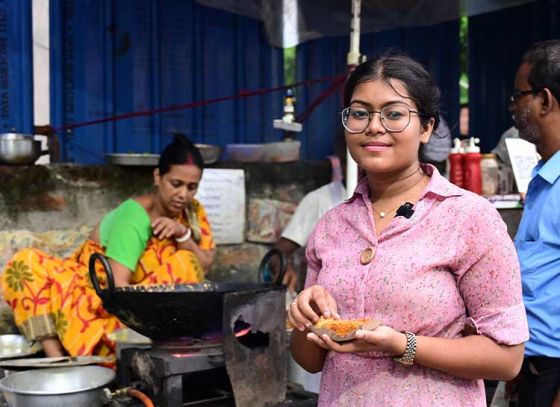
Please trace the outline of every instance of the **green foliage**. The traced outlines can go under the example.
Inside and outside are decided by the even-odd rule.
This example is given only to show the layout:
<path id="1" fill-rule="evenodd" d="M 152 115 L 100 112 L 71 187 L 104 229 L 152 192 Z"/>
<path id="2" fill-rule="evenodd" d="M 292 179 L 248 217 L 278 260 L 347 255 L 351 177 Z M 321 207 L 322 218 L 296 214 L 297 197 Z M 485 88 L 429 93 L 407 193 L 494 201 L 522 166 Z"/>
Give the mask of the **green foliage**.
<path id="1" fill-rule="evenodd" d="M 284 48 L 284 83 L 287 85 L 292 84 L 296 82 L 296 46 L 291 48 Z"/>
<path id="2" fill-rule="evenodd" d="M 460 104 L 468 104 L 468 89 L 469 85 L 468 74 L 468 17 L 463 15 L 460 19 L 459 37 L 460 49 L 460 66 L 461 70 L 460 83 Z"/>

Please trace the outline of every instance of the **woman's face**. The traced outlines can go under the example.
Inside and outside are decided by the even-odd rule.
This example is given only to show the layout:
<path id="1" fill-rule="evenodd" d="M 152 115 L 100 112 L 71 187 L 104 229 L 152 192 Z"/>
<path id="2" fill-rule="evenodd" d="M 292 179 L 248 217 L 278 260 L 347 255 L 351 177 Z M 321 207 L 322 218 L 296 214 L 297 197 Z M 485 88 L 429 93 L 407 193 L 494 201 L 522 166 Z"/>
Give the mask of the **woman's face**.
<path id="1" fill-rule="evenodd" d="M 382 173 L 389 173 L 402 171 L 418 163 L 418 152 L 421 143 L 427 143 L 431 134 L 433 126 L 433 118 L 424 129 L 417 113 L 410 113 L 410 122 L 402 131 L 396 132 L 388 131 L 383 127 L 379 113 L 373 113 L 369 124 L 363 132 L 355 134 L 346 131 L 346 139 L 349 151 L 359 166 L 367 172 Z M 402 111 L 401 107 L 414 111 L 418 111 L 417 107 L 412 100 L 407 98 L 409 93 L 400 81 L 391 79 L 390 84 L 383 80 L 379 79 L 359 84 L 354 90 L 351 100 L 350 107 L 365 109 L 370 112 L 374 111 L 378 112 L 388 106 L 397 108 L 393 111 Z M 389 108 L 384 110 L 390 114 L 393 110 Z M 390 120 L 385 121 L 390 128 Z"/>
<path id="2" fill-rule="evenodd" d="M 158 190 L 158 195 L 163 207 L 171 215 L 176 215 L 180 213 L 194 197 L 198 189 L 202 174 L 202 170 L 194 165 L 183 164 L 185 165 L 172 165 L 169 171 L 161 177 L 158 169 L 154 169 L 154 180 Z"/>

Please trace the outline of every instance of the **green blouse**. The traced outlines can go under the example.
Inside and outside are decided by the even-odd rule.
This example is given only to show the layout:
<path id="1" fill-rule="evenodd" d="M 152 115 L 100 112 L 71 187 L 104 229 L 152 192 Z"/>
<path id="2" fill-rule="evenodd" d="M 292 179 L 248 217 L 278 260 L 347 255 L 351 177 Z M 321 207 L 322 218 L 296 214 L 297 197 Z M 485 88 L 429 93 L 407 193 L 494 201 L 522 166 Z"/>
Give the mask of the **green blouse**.
<path id="1" fill-rule="evenodd" d="M 101 222 L 99 231 L 100 243 L 105 249 L 106 256 L 122 264 L 131 270 L 135 271 L 138 261 L 142 255 L 152 234 L 151 221 L 146 211 L 139 202 L 133 199 L 128 199 L 106 215 Z"/>

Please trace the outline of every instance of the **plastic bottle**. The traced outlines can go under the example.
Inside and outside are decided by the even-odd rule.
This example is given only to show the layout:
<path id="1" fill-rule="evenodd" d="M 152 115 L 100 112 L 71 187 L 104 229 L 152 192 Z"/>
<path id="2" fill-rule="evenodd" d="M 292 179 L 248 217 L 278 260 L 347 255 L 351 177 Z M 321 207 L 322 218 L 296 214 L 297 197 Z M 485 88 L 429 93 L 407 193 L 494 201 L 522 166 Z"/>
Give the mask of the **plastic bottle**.
<path id="1" fill-rule="evenodd" d="M 282 120 L 286 123 L 293 123 L 295 119 L 294 113 L 295 111 L 295 97 L 292 89 L 288 88 L 285 95 L 284 100 L 284 109 L 283 107 L 284 113 Z"/>
<path id="2" fill-rule="evenodd" d="M 465 150 L 464 161 L 464 188 L 478 194 L 482 194 L 481 161 L 482 156 L 480 153 L 480 148 L 476 145 L 480 140 L 477 138 L 471 137 Z"/>
<path id="3" fill-rule="evenodd" d="M 481 169 L 482 185 L 482 194 L 485 196 L 490 196 L 498 194 L 500 180 L 499 165 L 495 154 L 483 154 L 480 165 Z"/>
<path id="4" fill-rule="evenodd" d="M 461 146 L 461 142 L 459 138 L 454 138 L 454 147 L 452 148 L 448 157 L 449 161 L 449 176 L 450 182 L 462 188 L 464 184 L 464 151 Z"/>

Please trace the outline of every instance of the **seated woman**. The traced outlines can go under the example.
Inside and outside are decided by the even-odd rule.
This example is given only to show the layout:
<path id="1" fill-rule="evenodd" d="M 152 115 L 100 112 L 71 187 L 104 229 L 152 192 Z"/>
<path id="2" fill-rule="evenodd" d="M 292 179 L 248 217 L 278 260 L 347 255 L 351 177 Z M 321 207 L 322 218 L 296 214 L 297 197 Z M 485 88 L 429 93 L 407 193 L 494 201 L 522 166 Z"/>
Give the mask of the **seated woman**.
<path id="1" fill-rule="evenodd" d="M 109 314 L 103 309 L 101 300 L 93 290 L 88 273 L 88 262 L 91 254 L 98 252 L 106 255 L 113 270 L 116 286 L 159 284 L 197 283 L 204 280 L 206 271 L 213 262 L 215 245 L 204 207 L 194 198 L 204 169 L 202 156 L 192 142 L 178 134 L 161 153 L 158 166 L 154 171 L 154 190 L 148 193 L 126 200 L 105 216 L 94 229 L 90 237 L 70 258 L 60 259 L 35 249 L 24 249 L 16 253 L 9 263 L 0 280 L 5 299 L 14 312 L 16 325 L 28 340 L 41 341 L 47 356 L 109 355 L 114 353 L 114 344 L 107 335 L 121 326 L 117 318 Z"/>

